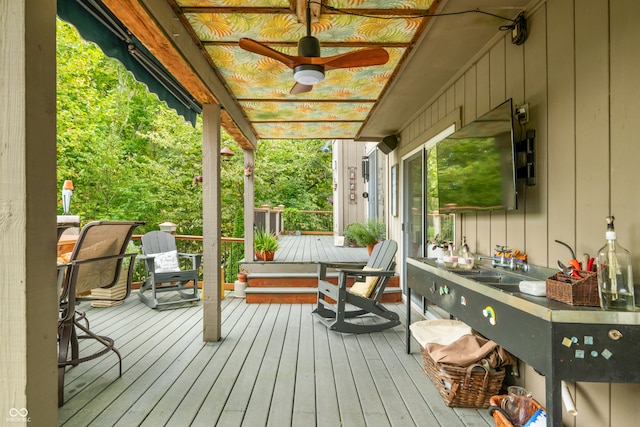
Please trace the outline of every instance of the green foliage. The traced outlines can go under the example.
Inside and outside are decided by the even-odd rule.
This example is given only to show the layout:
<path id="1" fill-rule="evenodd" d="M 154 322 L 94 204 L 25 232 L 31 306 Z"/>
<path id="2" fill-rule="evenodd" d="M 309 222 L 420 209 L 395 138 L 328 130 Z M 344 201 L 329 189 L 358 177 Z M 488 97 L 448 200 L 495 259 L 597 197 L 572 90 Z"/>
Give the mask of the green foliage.
<path id="1" fill-rule="evenodd" d="M 195 182 L 194 177 L 202 175 L 202 125 L 200 116 L 195 129 L 133 78 L 118 61 L 107 57 L 95 45 L 83 41 L 73 27 L 58 20 L 57 27 L 57 184 L 60 189 L 64 180 L 71 179 L 75 186 L 71 203 L 71 214 L 80 215 L 83 223 L 94 220 L 115 219 L 142 220 L 147 224 L 137 229 L 139 234 L 158 228 L 158 224 L 168 220 L 178 224 L 178 234 L 202 235 L 202 185 Z M 255 204 L 283 205 L 299 209 L 331 209 L 331 155 L 321 151 L 323 141 L 280 141 L 260 141 L 255 156 Z M 244 153 L 226 132 L 221 131 L 221 146 L 231 148 L 236 155 L 220 164 L 221 232 L 223 236 L 243 237 L 243 222 L 234 224 L 244 206 Z"/>
<path id="2" fill-rule="evenodd" d="M 167 220 L 177 223 L 181 234 L 201 234 L 201 189 L 192 185 L 193 176 L 201 172 L 201 130 L 190 126 L 130 75 L 118 61 L 106 57 L 94 44 L 84 42 L 70 25 L 57 21 L 57 74 L 58 78 L 57 111 L 58 189 L 66 178 L 74 181 L 71 212 L 81 216 L 83 222 L 99 219 L 133 219 L 146 221 L 147 225 L 137 230 L 143 232 L 157 228 L 158 224 Z"/>
<path id="3" fill-rule="evenodd" d="M 324 210 L 331 209 L 330 199 L 332 194 L 331 154 L 322 152 L 323 141 L 319 140 L 297 141 L 280 140 L 276 141 L 260 141 L 256 156 L 254 172 L 255 180 L 255 197 L 256 205 L 269 204 L 273 206 L 281 205 L 304 210 Z"/>
<path id="4" fill-rule="evenodd" d="M 370 245 L 384 239 L 386 235 L 386 227 L 384 223 L 376 219 L 370 219 L 365 223 L 350 223 L 345 229 L 345 238 L 349 241 L 355 241 L 358 245 L 362 247 Z"/>
<path id="5" fill-rule="evenodd" d="M 238 243 L 232 243 L 232 249 L 227 258 L 225 264 L 225 281 L 229 283 L 233 282 L 239 269 L 239 262 L 244 256 L 244 244 Z M 244 237 L 244 213 L 242 209 L 238 209 L 234 217 L 232 237 L 239 238 Z"/>
<path id="6" fill-rule="evenodd" d="M 427 193 L 426 195 L 428 216 L 426 214 L 427 226 L 427 239 L 435 239 L 438 234 L 446 240 L 454 241 L 454 235 L 455 215 L 451 214 L 439 214 L 438 172 L 437 156 L 437 152 L 436 148 L 428 149 L 426 154 L 427 164 Z M 419 169 L 415 168 L 413 170 L 419 173 Z M 413 177 L 414 180 L 422 178 Z M 469 171 L 464 172 L 469 174 Z"/>
<path id="7" fill-rule="evenodd" d="M 299 209 L 289 207 L 284 209 L 282 213 L 284 224 L 284 230 L 301 230 L 302 222 L 302 216 Z"/>
<path id="8" fill-rule="evenodd" d="M 244 210 L 240 209 L 236 211 L 234 219 L 232 237 L 237 237 L 235 238 L 243 237 L 244 233 Z"/>
<path id="9" fill-rule="evenodd" d="M 356 229 L 363 224 L 357 223 L 350 223 L 344 228 L 345 245 L 349 246 L 353 245 L 357 245 L 356 238 L 355 240 L 356 231 Z"/>
<path id="10" fill-rule="evenodd" d="M 261 252 L 275 252 L 279 247 L 276 236 L 273 232 L 267 231 L 261 228 L 255 230 L 254 237 L 254 247 L 256 251 Z"/>

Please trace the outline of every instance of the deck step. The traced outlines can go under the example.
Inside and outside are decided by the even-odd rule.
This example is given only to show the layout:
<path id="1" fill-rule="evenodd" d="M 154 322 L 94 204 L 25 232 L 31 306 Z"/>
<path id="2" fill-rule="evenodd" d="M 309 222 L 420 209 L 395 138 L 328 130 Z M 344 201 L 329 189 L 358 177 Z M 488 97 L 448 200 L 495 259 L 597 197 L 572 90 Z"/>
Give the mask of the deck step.
<path id="1" fill-rule="evenodd" d="M 268 293 L 283 294 L 291 293 L 308 294 L 317 294 L 317 288 L 309 287 L 300 287 L 293 289 L 289 287 L 247 287 L 245 291 L 248 294 L 264 294 Z"/>
<path id="2" fill-rule="evenodd" d="M 245 291 L 246 295 L 246 303 L 277 303 L 284 304 L 293 303 L 312 304 L 317 302 L 317 287 L 254 287 L 248 286 Z M 402 298 L 402 292 L 400 287 L 386 287 L 380 302 L 399 302 Z"/>
<path id="3" fill-rule="evenodd" d="M 317 287 L 318 273 L 312 273 L 297 272 L 289 273 L 281 272 L 267 273 L 259 272 L 261 273 L 249 273 L 247 276 L 250 286 L 257 287 Z M 337 283 L 337 273 L 328 273 L 327 277 L 329 281 L 335 284 Z M 349 282 L 351 285 L 352 281 Z"/>
<path id="4" fill-rule="evenodd" d="M 249 286 L 257 288 L 262 287 L 268 288 L 272 287 L 289 288 L 317 288 L 317 284 L 318 278 L 317 274 L 293 273 L 258 273 L 254 274 L 250 273 L 248 277 Z M 394 276 L 389 279 L 388 287 L 399 286 L 399 276 Z M 337 274 L 327 274 L 327 281 L 334 284 L 338 284 L 338 279 Z M 354 282 L 354 278 L 350 276 L 347 280 L 347 286 L 351 286 Z"/>
<path id="5" fill-rule="evenodd" d="M 281 272 L 275 272 L 271 273 L 267 272 L 259 272 L 257 273 L 250 273 L 247 275 L 248 279 L 255 278 L 317 278 L 319 273 L 313 272 L 295 272 L 291 273 Z M 338 278 L 338 272 L 327 272 L 327 278 Z"/>

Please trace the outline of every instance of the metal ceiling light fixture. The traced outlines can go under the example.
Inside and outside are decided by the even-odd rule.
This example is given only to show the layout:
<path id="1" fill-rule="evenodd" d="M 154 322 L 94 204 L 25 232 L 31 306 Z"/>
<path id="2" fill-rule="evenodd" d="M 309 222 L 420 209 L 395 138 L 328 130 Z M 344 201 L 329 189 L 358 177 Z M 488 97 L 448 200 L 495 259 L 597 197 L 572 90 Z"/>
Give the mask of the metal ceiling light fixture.
<path id="1" fill-rule="evenodd" d="M 319 40 L 311 35 L 311 15 L 310 4 L 307 2 L 306 15 L 307 35 L 301 38 L 298 43 L 298 56 L 304 57 L 315 58 L 320 57 L 320 47 Z M 324 78 L 324 69 L 321 65 L 313 64 L 302 64 L 294 67 L 294 80 L 303 85 L 313 85 L 321 82 Z"/>
<path id="2" fill-rule="evenodd" d="M 324 79 L 324 71 L 322 67 L 318 65 L 308 64 L 303 64 L 294 68 L 294 80 L 299 83 L 305 85 L 312 85 L 316 84 L 320 82 Z"/>
<path id="3" fill-rule="evenodd" d="M 327 70 L 346 68 L 356 68 L 386 64 L 390 58 L 388 52 L 381 47 L 370 47 L 328 57 L 320 57 L 320 41 L 311 34 L 311 5 L 307 1 L 306 14 L 306 35 L 298 41 L 298 56 L 292 56 L 273 49 L 263 43 L 247 38 L 240 38 L 239 45 L 242 49 L 277 60 L 293 70 L 295 83 L 289 94 L 298 94 L 312 91 L 313 85 L 322 81 Z"/>

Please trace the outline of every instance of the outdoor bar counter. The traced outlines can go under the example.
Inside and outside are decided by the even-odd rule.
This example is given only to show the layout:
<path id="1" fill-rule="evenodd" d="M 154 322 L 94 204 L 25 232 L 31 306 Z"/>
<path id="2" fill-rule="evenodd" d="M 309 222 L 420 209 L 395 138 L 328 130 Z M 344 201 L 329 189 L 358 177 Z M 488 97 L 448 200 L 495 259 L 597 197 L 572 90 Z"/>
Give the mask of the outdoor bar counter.
<path id="1" fill-rule="evenodd" d="M 411 322 L 411 294 L 416 293 L 503 347 L 545 376 L 547 414 L 550 426 L 562 426 L 561 381 L 580 382 L 603 382 L 640 383 L 640 368 L 638 362 L 640 351 L 640 312 L 622 312 L 604 311 L 597 307 L 585 307 L 573 306 L 541 296 L 537 297 L 521 293 L 516 286 L 520 280 L 543 280 L 558 271 L 532 266 L 526 274 L 485 265 L 469 270 L 448 269 L 434 260 L 425 258 L 407 258 L 407 352 L 411 352 L 408 326 Z"/>

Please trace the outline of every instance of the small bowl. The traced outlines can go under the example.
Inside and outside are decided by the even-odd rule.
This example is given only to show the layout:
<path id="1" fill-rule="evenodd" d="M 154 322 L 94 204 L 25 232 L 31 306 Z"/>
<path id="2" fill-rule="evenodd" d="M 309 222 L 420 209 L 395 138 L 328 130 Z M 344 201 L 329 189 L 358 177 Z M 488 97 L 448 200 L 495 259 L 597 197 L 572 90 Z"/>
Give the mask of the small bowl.
<path id="1" fill-rule="evenodd" d="M 459 268 L 464 269 L 472 269 L 474 265 L 474 258 L 472 257 L 458 257 L 457 263 Z"/>
<path id="2" fill-rule="evenodd" d="M 446 268 L 456 268 L 458 264 L 458 257 L 456 256 L 443 256 L 443 261 L 445 265 Z"/>

